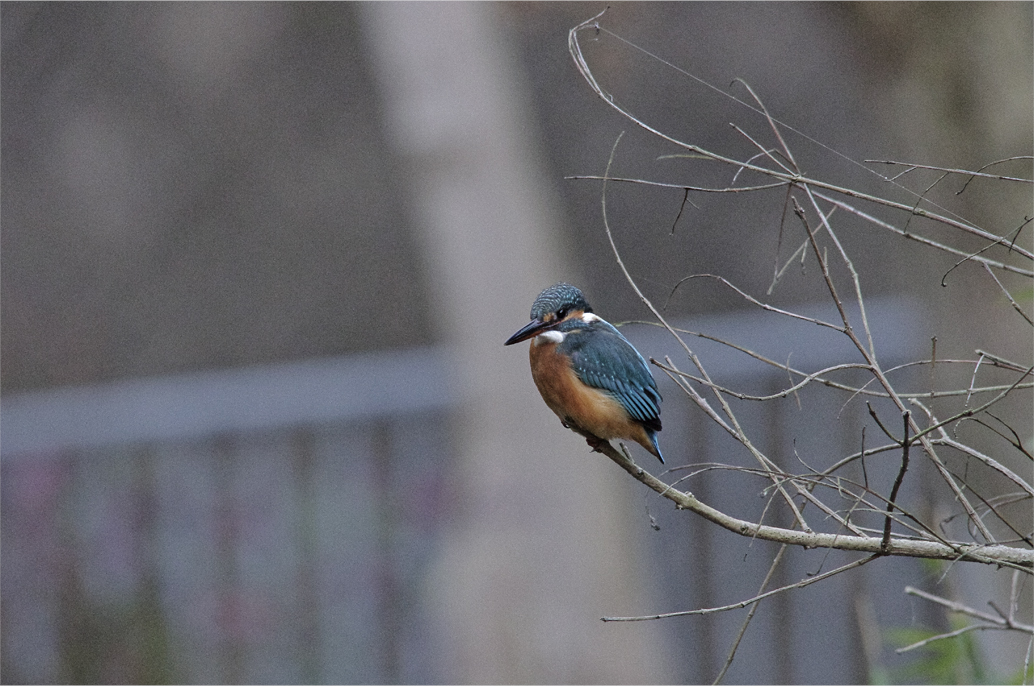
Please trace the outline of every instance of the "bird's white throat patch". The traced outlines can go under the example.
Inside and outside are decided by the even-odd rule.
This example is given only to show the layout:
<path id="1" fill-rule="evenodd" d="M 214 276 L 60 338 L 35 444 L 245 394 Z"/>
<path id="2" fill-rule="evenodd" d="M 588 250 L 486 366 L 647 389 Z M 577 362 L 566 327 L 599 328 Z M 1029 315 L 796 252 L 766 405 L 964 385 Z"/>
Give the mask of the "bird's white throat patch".
<path id="1" fill-rule="evenodd" d="M 563 332 L 555 330 L 548 330 L 536 336 L 533 341 L 535 345 L 541 345 L 551 343 L 558 344 L 564 340 L 565 336 Z"/>

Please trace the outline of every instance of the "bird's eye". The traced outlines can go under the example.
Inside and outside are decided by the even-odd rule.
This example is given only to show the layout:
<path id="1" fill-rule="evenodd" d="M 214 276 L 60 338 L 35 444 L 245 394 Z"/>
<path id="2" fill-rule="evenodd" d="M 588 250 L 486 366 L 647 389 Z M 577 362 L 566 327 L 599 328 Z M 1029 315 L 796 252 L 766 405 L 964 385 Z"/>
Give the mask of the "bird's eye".
<path id="1" fill-rule="evenodd" d="M 561 308 L 556 312 L 556 317 L 558 321 L 564 319 L 568 313 L 568 308 Z"/>

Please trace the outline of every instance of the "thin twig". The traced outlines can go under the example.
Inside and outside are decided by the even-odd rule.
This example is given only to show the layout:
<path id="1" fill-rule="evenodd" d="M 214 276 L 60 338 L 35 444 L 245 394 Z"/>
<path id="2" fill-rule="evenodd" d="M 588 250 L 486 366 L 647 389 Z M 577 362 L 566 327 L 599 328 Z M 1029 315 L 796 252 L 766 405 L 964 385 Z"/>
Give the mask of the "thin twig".
<path id="1" fill-rule="evenodd" d="M 604 32 L 730 99 L 780 125 L 850 163 L 885 180 L 890 180 L 866 166 L 792 127 L 769 116 L 767 112 L 755 107 L 660 58 L 637 45 L 600 26 L 598 22 L 601 13 L 571 29 L 568 37 L 569 51 L 579 72 L 597 95 L 608 105 L 641 128 L 658 137 L 697 154 L 717 161 L 782 179 L 786 181 L 829 190 L 909 212 L 911 216 L 919 216 L 938 221 L 989 240 L 1002 240 L 968 222 L 951 218 L 914 207 L 812 179 L 806 178 L 798 174 L 788 174 L 731 159 L 674 138 L 652 127 L 615 102 L 614 98 L 603 90 L 586 62 L 578 40 L 578 32 L 590 28 L 597 34 Z M 1028 259 L 1034 260 L 1034 255 L 1028 251 L 1016 249 Z M 907 187 L 894 183 L 901 190 L 912 195 L 917 194 Z M 945 209 L 935 204 L 938 209 Z"/>
<path id="2" fill-rule="evenodd" d="M 809 379 L 835 389 L 863 395 L 885 398 L 890 396 L 885 392 L 852 386 L 821 377 L 827 372 L 856 368 L 868 369 L 867 365 L 856 363 L 837 365 L 812 373 L 802 371 L 783 363 L 772 360 L 749 349 L 712 335 L 679 328 L 674 328 L 677 333 L 690 335 L 709 340 L 734 349 L 768 365 L 787 371 L 804 379 Z M 896 395 L 901 398 L 938 398 L 972 394 L 988 393 L 1019 389 L 1034 388 L 1034 382 L 1027 383 L 974 387 L 968 389 L 954 389 L 942 391 L 900 392 Z M 767 396 L 757 396 L 736 391 L 715 384 L 723 392 L 743 400 L 766 400 L 784 397 L 801 386 Z M 702 384 L 708 385 L 704 379 L 679 370 L 669 363 L 669 368 L 651 358 L 654 364 L 661 368 Z M 905 363 L 886 369 L 886 374 L 919 365 L 936 364 L 934 360 L 919 360 Z M 940 364 L 975 364 L 972 360 L 945 359 L 935 361 Z M 995 366 L 1016 371 L 1025 371 L 1022 369 L 991 361 Z M 636 322 L 651 325 L 656 325 L 651 322 Z M 981 353 L 986 358 L 986 353 Z"/>
<path id="3" fill-rule="evenodd" d="M 709 376 L 697 357 L 675 332 L 648 298 L 643 294 L 627 269 L 617 248 L 608 220 L 606 198 L 607 183 L 605 179 L 601 191 L 601 205 L 603 225 L 618 266 L 637 295 L 653 314 L 681 344 L 688 355 L 705 379 L 710 380 Z M 772 468 L 772 463 L 762 452 L 755 447 L 743 430 L 723 395 L 714 389 L 712 384 L 712 389 L 739 441 L 763 467 Z M 811 530 L 792 498 L 774 475 L 773 481 L 803 531 L 810 532 Z M 623 132 L 614 142 L 604 175 L 608 177 Z"/>
<path id="4" fill-rule="evenodd" d="M 887 517 L 885 521 L 883 536 L 881 544 L 885 545 L 889 545 L 891 534 L 891 525 L 892 521 L 890 516 L 895 506 L 897 495 L 909 465 L 909 449 L 911 443 L 908 436 L 909 430 L 909 423 L 910 413 L 906 411 L 903 415 L 904 425 L 904 434 L 901 442 L 902 452 L 902 460 L 900 469 L 892 488 L 887 505 Z"/>
<path id="5" fill-rule="evenodd" d="M 720 683 L 727 672 L 733 661 L 739 645 L 760 604 L 761 603 L 753 603 L 738 632 L 731 646 L 725 663 L 720 672 L 712 683 L 716 685 Z M 763 593 L 767 587 L 777 567 L 780 563 L 788 547 L 785 543 L 779 549 L 759 589 L 758 593 Z"/>
<path id="6" fill-rule="evenodd" d="M 855 333 L 847 317 L 830 274 L 825 257 L 820 250 L 815 236 L 802 209 L 795 202 L 795 206 L 808 234 L 828 289 L 841 314 L 844 324 L 844 332 L 868 363 L 873 374 L 901 412 L 906 412 L 907 408 L 880 368 L 876 359 L 869 327 L 864 314 L 864 307 L 857 274 L 832 228 L 828 223 L 824 223 L 825 232 L 833 241 L 852 275 L 857 299 L 862 311 L 863 328 L 868 336 L 868 347 L 862 344 Z M 978 515 L 963 491 L 938 456 L 933 445 L 923 431 L 910 419 L 910 428 L 916 433 L 915 437 L 923 447 L 924 451 L 953 493 L 956 499 L 966 511 L 974 525 L 988 543 L 994 543 L 994 537 Z M 816 210 L 820 209 L 809 188 L 804 188 Z M 820 218 L 824 216 L 819 210 Z"/>
<path id="7" fill-rule="evenodd" d="M 671 295 L 684 283 L 693 279 L 702 278 L 714 279 L 727 286 L 747 301 L 763 310 L 779 314 L 802 321 L 808 322 L 843 333 L 843 327 L 811 317 L 778 308 L 758 300 L 733 284 L 723 277 L 713 274 L 704 273 L 691 275 L 681 278 L 672 289 Z"/>
<path id="8" fill-rule="evenodd" d="M 1034 498 L 1034 487 L 1021 477 L 999 461 L 974 448 L 952 438 L 944 429 L 944 423 L 936 421 L 936 416 L 920 401 L 914 399 L 910 402 L 922 409 L 928 416 L 937 428 L 939 436 L 936 440 L 941 444 L 958 450 L 976 459 L 1004 476 Z"/>
<path id="9" fill-rule="evenodd" d="M 990 166 L 1010 161 L 1034 159 L 1030 156 L 1017 156 L 995 161 L 982 166 L 980 171 L 975 171 L 949 168 L 927 165 L 886 160 L 864 160 L 866 163 L 896 165 L 906 165 L 910 168 L 903 173 L 916 169 L 923 169 L 946 172 L 951 174 L 966 175 L 973 178 L 980 177 L 1003 181 L 1012 181 L 1026 183 L 1034 183 L 1034 180 L 1018 177 L 1012 177 L 982 173 L 982 170 Z"/>
<path id="10" fill-rule="evenodd" d="M 983 263 L 983 267 L 992 278 L 1006 296 L 1011 305 L 1029 324 L 1034 325 L 1034 319 L 1024 311 L 994 273 L 992 269 L 985 263 Z"/>
<path id="11" fill-rule="evenodd" d="M 801 588 L 849 570 L 854 569 L 874 560 L 879 556 L 874 554 L 854 561 L 824 573 L 803 579 L 798 582 L 756 595 L 746 600 L 723 606 L 711 608 L 663 613 L 652 615 L 620 617 L 604 617 L 602 621 L 622 621 L 626 622 L 645 621 L 683 616 L 704 615 L 719 613 L 743 608 L 775 595 L 791 590 Z"/>
<path id="12" fill-rule="evenodd" d="M 796 174 L 781 172 L 730 158 L 707 150 L 696 145 L 683 142 L 647 124 L 620 105 L 602 89 L 588 65 L 578 42 L 578 32 L 588 28 L 600 30 L 597 20 L 600 14 L 573 28 L 569 33 L 569 51 L 579 72 L 602 101 L 648 133 L 682 148 L 716 161 L 736 167 L 741 167 L 782 181 L 812 188 L 830 191 L 907 212 L 912 216 L 918 216 L 939 222 L 994 243 L 1009 246 L 1005 239 L 966 222 L 905 204 Z M 1014 252 L 1034 262 L 1034 253 L 1013 245 Z"/>
<path id="13" fill-rule="evenodd" d="M 896 653 L 901 654 L 925 646 L 930 643 L 935 641 L 954 638 L 969 632 L 979 630 L 1004 630 L 1006 627 L 982 624 L 971 624 L 963 627 L 959 629 L 929 637 L 904 647 L 895 650 Z"/>
<path id="14" fill-rule="evenodd" d="M 1033 373 L 1034 373 L 1034 365 L 1024 371 L 1015 382 L 1004 389 L 996 396 L 979 407 L 966 409 L 942 421 L 937 422 L 916 434 L 916 438 L 921 438 L 944 426 L 963 418 L 970 417 L 985 411 L 1008 396 L 1011 392 L 1020 386 L 1020 381 Z M 911 398 L 910 402 L 918 402 L 918 398 Z"/>
<path id="15" fill-rule="evenodd" d="M 904 590 L 905 594 L 913 595 L 942 606 L 953 612 L 960 613 L 991 624 L 995 624 L 1001 627 L 1015 630 L 1034 635 L 1034 626 L 1013 621 L 1007 616 L 993 615 L 976 610 L 962 603 L 946 599 L 907 585 Z"/>
<path id="16" fill-rule="evenodd" d="M 899 236 L 930 247 L 1005 271 L 1015 273 L 1029 278 L 1034 277 L 1034 272 L 1005 262 L 979 256 L 939 242 L 911 231 L 907 232 L 856 207 L 843 200 L 815 191 L 814 196 L 864 219 L 871 224 L 890 231 Z M 729 186 L 720 188 L 693 186 L 634 178 L 614 177 L 607 180 L 616 183 L 628 183 L 706 193 L 738 193 L 768 190 L 792 185 L 800 181 L 801 185 L 808 185 L 809 179 L 802 177 L 773 183 L 750 186 Z M 568 180 L 603 180 L 600 175 L 574 175 L 563 177 Z M 1002 238 L 994 244 L 1013 246 L 1012 242 Z"/>

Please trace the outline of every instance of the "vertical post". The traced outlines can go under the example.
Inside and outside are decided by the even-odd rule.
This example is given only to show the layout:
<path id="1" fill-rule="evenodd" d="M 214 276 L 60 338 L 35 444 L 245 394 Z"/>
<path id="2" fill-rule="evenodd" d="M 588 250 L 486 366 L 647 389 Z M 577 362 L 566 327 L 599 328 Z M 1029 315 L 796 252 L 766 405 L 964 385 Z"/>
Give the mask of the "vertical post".
<path id="1" fill-rule="evenodd" d="M 390 137 L 404 172 L 411 216 L 419 236 L 440 338 L 452 345 L 457 388 L 462 399 L 458 430 L 458 461 L 450 466 L 461 502 L 429 592 L 439 612 L 446 653 L 445 679 L 462 682 L 666 682 L 670 673 L 661 660 L 660 628 L 650 624 L 602 624 L 601 615 L 653 608 L 643 589 L 650 586 L 643 559 L 645 545 L 634 536 L 650 532 L 641 507 L 628 502 L 633 491 L 609 460 L 590 453 L 583 440 L 564 430 L 538 397 L 530 377 L 526 351 L 501 346 L 506 337 L 527 321 L 531 302 L 542 288 L 560 280 L 578 281 L 564 256 L 554 195 L 543 174 L 521 84 L 495 22 L 496 6 L 474 3 L 366 3 L 361 8 Z"/>

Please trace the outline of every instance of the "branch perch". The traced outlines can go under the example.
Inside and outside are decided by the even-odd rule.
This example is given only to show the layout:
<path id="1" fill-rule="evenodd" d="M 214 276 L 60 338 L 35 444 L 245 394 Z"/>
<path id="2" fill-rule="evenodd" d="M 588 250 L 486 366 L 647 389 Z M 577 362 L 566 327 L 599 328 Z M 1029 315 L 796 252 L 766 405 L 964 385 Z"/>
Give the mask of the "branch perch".
<path id="1" fill-rule="evenodd" d="M 670 486 L 648 472 L 608 443 L 602 443 L 599 450 L 638 481 L 674 503 L 678 509 L 689 510 L 734 533 L 748 537 L 809 548 L 833 549 L 865 553 L 955 561 L 966 560 L 995 565 L 1003 565 L 1030 571 L 1034 570 L 1034 551 L 997 544 L 989 545 L 950 541 L 946 544 L 932 541 L 906 539 L 891 537 L 884 548 L 881 538 L 800 531 L 759 524 L 733 517 L 699 501 L 693 494 Z"/>

